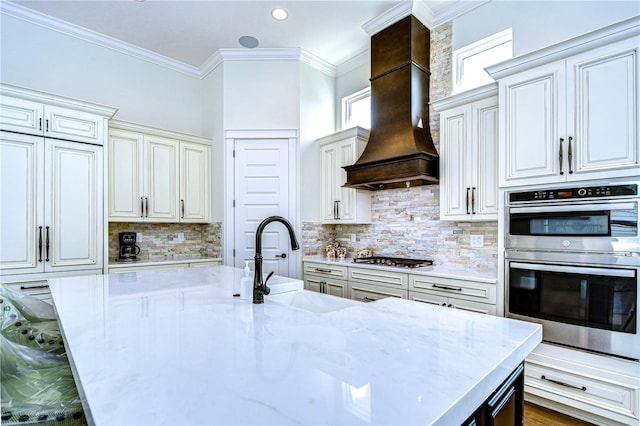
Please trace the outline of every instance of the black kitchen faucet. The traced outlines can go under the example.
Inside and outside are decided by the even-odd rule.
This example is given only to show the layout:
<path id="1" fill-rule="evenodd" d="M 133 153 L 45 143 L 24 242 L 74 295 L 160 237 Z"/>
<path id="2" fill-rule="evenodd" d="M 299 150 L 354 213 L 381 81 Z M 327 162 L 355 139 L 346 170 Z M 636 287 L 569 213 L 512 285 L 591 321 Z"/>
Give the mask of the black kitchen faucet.
<path id="1" fill-rule="evenodd" d="M 284 224 L 288 231 L 290 237 L 292 250 L 299 250 L 299 245 L 290 222 L 280 216 L 270 216 L 263 220 L 258 226 L 256 233 L 254 262 L 255 270 L 253 292 L 253 304 L 259 304 L 264 303 L 264 295 L 268 295 L 270 291 L 266 284 L 269 279 L 273 274 L 272 271 L 263 282 L 262 271 L 262 264 L 263 260 L 262 251 L 262 234 L 266 226 L 270 223 L 275 221 Z"/>

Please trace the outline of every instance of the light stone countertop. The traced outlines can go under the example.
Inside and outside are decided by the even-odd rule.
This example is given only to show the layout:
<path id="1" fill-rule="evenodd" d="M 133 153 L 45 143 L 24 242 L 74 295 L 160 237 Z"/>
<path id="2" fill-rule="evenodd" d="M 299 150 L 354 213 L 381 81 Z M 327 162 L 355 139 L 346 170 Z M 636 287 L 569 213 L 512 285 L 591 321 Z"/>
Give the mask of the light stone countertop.
<path id="1" fill-rule="evenodd" d="M 110 261 L 108 268 L 123 268 L 147 266 L 175 264 L 199 263 L 201 262 L 221 261 L 223 259 L 203 256 L 185 255 L 158 255 L 156 256 L 147 256 L 141 257 L 139 261 L 131 262 L 126 262 Z"/>
<path id="2" fill-rule="evenodd" d="M 463 267 L 450 264 L 435 264 L 429 267 L 415 268 L 401 268 L 389 266 L 365 264 L 366 263 L 354 263 L 354 259 L 349 257 L 342 260 L 338 259 L 334 260 L 330 260 L 322 256 L 304 256 L 303 261 L 315 262 L 326 264 L 332 264 L 353 267 L 384 270 L 389 271 L 415 274 L 429 276 L 467 280 L 497 284 L 497 270 L 480 269 L 473 267 Z"/>
<path id="3" fill-rule="evenodd" d="M 279 304 L 267 296 L 264 305 L 232 297 L 233 285 L 242 276 L 242 270 L 225 266 L 205 267 L 51 279 L 49 283 L 71 363 L 90 423 L 99 425 L 284 424 L 399 424 L 446 425 L 460 424 L 490 395 L 541 341 L 542 329 L 537 324 L 390 298 L 322 314 Z"/>

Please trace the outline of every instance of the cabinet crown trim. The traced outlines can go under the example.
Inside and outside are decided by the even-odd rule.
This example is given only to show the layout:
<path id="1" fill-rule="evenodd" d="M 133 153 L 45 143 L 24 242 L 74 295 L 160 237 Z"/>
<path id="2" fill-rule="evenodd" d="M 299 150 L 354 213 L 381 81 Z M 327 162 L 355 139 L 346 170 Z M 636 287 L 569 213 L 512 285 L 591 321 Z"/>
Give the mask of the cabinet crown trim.
<path id="1" fill-rule="evenodd" d="M 640 16 L 634 17 L 588 33 L 545 48 L 525 54 L 516 58 L 502 62 L 498 64 L 490 66 L 485 69 L 495 80 L 535 67 L 559 60 L 603 46 L 611 43 L 640 35 Z"/>
<path id="2" fill-rule="evenodd" d="M 480 100 L 499 95 L 498 94 L 498 84 L 495 82 L 480 87 L 461 92 L 433 102 L 431 104 L 435 111 L 439 112 Z"/>
<path id="3" fill-rule="evenodd" d="M 170 139 L 178 140 L 182 142 L 191 142 L 210 146 L 213 142 L 209 139 L 199 136 L 158 128 L 151 126 L 117 120 L 109 120 L 109 130 L 114 130 L 112 129 L 131 131 L 141 133 L 148 135 L 158 136 Z"/>
<path id="4" fill-rule="evenodd" d="M 321 146 L 327 144 L 343 140 L 348 138 L 355 137 L 368 141 L 370 132 L 370 130 L 357 126 L 344 130 L 322 137 L 317 140 Z"/>
<path id="5" fill-rule="evenodd" d="M 97 115 L 109 118 L 113 117 L 118 110 L 117 108 L 101 105 L 71 98 L 53 94 L 4 83 L 0 83 L 0 97 L 7 96 L 27 100 L 44 104 L 62 107 Z"/>

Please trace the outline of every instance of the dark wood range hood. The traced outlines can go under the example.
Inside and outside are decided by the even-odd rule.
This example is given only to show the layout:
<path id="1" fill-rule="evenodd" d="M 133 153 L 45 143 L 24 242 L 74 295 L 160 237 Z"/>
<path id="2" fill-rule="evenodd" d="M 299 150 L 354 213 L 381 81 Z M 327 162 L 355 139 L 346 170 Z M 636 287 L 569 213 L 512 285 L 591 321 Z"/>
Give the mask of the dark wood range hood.
<path id="1" fill-rule="evenodd" d="M 343 167 L 347 174 L 347 181 L 344 186 L 358 189 L 375 190 L 434 184 L 439 182 L 438 154 L 430 134 L 428 109 L 429 99 L 429 88 L 430 32 L 414 15 L 410 15 L 372 36 L 371 41 L 371 106 L 372 126 L 368 143 L 364 151 L 355 164 Z"/>

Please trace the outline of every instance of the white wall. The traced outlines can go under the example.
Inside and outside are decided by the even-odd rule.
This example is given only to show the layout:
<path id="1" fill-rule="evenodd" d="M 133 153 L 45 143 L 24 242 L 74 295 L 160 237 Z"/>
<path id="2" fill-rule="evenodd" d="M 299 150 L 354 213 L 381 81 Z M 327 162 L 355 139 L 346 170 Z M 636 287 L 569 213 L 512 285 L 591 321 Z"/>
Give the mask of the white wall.
<path id="1" fill-rule="evenodd" d="M 335 79 L 302 62 L 300 77 L 300 126 L 299 149 L 299 186 L 300 190 L 299 215 L 301 222 L 320 222 L 320 147 L 314 141 L 320 137 L 333 133 L 335 129 L 333 123 L 335 112 L 334 101 Z"/>
<path id="2" fill-rule="evenodd" d="M 117 119 L 139 123 L 198 135 L 202 135 L 202 115 L 201 80 L 185 75 L 80 39 L 11 17 L 2 14 L 0 54 L 0 78 L 2 82 L 79 99 L 118 108 Z"/>
<path id="3" fill-rule="evenodd" d="M 211 222 L 223 222 L 224 214 L 224 158 L 223 154 L 224 134 L 224 106 L 222 93 L 224 92 L 224 81 L 223 66 L 221 65 L 210 72 L 202 81 L 202 117 L 203 135 L 212 139 L 211 180 Z"/>
<path id="4" fill-rule="evenodd" d="M 457 49 L 508 28 L 513 27 L 513 40 L 514 57 L 528 53 L 589 32 L 640 14 L 640 4 L 637 0 L 621 1 L 502 1 L 494 0 L 479 7 L 460 17 L 453 20 L 453 50 Z"/>

